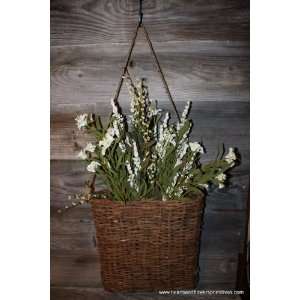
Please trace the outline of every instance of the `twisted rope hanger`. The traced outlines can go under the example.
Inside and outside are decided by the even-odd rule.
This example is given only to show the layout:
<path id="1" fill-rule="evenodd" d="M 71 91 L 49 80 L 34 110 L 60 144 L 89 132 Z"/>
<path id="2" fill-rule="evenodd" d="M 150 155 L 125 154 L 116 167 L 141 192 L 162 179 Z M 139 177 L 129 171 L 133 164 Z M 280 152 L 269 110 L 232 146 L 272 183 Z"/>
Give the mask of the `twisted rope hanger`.
<path id="1" fill-rule="evenodd" d="M 137 26 L 132 40 L 130 46 L 126 61 L 116 90 L 115 94 L 113 98 L 114 102 L 117 102 L 124 80 L 126 74 L 129 75 L 128 68 L 132 54 L 136 41 L 139 30 L 142 29 L 144 33 L 156 65 L 169 99 L 172 105 L 177 118 L 180 122 L 180 116 L 175 103 L 172 96 L 164 74 L 161 67 L 157 56 L 150 38 L 143 21 L 142 0 L 139 0 L 139 21 Z M 89 184 L 90 193 L 94 193 L 95 189 L 96 174 L 94 174 Z"/>

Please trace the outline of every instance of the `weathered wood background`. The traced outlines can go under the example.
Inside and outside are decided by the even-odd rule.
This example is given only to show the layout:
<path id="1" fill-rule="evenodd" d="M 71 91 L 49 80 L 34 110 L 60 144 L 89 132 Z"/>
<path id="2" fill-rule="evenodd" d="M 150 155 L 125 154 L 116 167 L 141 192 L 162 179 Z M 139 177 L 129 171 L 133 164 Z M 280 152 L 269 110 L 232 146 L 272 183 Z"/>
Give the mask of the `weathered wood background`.
<path id="1" fill-rule="evenodd" d="M 243 248 L 246 217 L 246 206 L 249 184 L 249 0 L 144 0 L 144 20 L 173 94 L 181 111 L 186 100 L 193 101 L 192 116 L 195 123 L 193 134 L 194 140 L 203 140 L 207 151 L 206 160 L 214 158 L 219 144 L 225 142 L 225 146 L 237 146 L 242 158 L 241 165 L 232 172 L 231 184 L 228 188 L 212 192 L 207 202 L 200 253 L 200 276 L 199 289 L 235 289 L 238 271 L 238 257 Z M 81 112 L 98 112 L 105 118 L 110 110 L 110 99 L 114 93 L 138 18 L 138 0 L 51 0 L 51 273 L 52 299 L 112 299 L 102 290 L 97 259 L 93 224 L 88 206 L 75 209 L 62 216 L 56 213 L 57 209 L 68 203 L 67 195 L 80 190 L 86 177 L 84 166 L 76 157 L 79 147 L 85 144 L 86 138 L 75 129 L 74 116 Z M 151 97 L 159 100 L 162 106 L 171 110 L 166 94 L 160 81 L 144 38 L 140 35 L 134 52 L 130 70 L 137 77 L 146 77 L 150 87 Z M 123 89 L 120 99 L 122 106 L 128 107 L 127 90 Z M 121 299 L 143 299 L 132 295 Z M 152 295 L 144 295 L 144 299 L 152 299 Z"/>

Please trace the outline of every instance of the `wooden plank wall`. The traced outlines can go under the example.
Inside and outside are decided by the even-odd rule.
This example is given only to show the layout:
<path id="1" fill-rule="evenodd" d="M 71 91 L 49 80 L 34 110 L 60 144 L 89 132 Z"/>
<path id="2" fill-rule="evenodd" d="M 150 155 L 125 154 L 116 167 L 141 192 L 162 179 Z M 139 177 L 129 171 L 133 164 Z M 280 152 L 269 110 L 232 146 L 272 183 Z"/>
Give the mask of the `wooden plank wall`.
<path id="1" fill-rule="evenodd" d="M 237 278 L 238 256 L 242 249 L 246 218 L 246 204 L 249 186 L 249 0 L 144 0 L 144 20 L 180 111 L 187 99 L 193 101 L 192 116 L 195 123 L 192 139 L 203 140 L 207 151 L 206 160 L 214 158 L 219 144 L 225 142 L 225 146 L 237 146 L 242 158 L 241 165 L 232 172 L 231 186 L 222 190 L 213 191 L 207 199 L 207 203 L 200 252 L 200 276 L 199 289 L 215 289 L 234 288 Z M 52 299 L 96 299 L 102 291 L 96 253 L 94 231 L 89 209 L 86 205 L 61 216 L 55 211 L 67 203 L 67 195 L 79 191 L 86 177 L 84 166 L 76 157 L 79 147 L 85 144 L 87 138 L 76 130 L 73 117 L 79 112 L 99 112 L 105 119 L 110 111 L 110 100 L 115 90 L 138 17 L 138 0 L 51 0 L 51 275 Z M 139 35 L 129 71 L 137 77 L 146 77 L 150 88 L 151 97 L 158 100 L 164 108 L 171 109 L 143 36 Z M 128 110 L 128 92 L 123 88 L 120 99 L 121 104 Z"/>

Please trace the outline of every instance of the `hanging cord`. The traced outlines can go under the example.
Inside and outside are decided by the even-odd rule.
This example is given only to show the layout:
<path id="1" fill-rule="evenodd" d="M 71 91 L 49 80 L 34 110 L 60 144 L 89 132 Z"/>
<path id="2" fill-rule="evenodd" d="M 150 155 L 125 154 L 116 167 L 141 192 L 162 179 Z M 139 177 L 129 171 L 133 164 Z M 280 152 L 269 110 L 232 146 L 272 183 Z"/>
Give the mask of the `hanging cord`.
<path id="1" fill-rule="evenodd" d="M 135 33 L 130 46 L 126 62 L 124 67 L 123 70 L 118 86 L 113 99 L 114 99 L 115 103 L 116 102 L 119 96 L 124 79 L 125 75 L 127 71 L 130 60 L 132 53 L 133 49 L 135 45 L 136 40 L 140 26 L 140 24 L 139 23 L 136 29 Z"/>
<path id="2" fill-rule="evenodd" d="M 139 3 L 139 26 L 142 26 L 143 19 L 142 4 L 142 0 L 140 0 Z"/>
<path id="3" fill-rule="evenodd" d="M 140 28 L 143 28 L 144 33 L 156 64 L 158 69 L 158 73 L 159 73 L 166 91 L 170 101 L 176 114 L 178 121 L 180 121 L 180 116 L 175 103 L 172 96 L 166 80 L 163 72 L 154 49 L 151 41 L 147 31 L 144 25 L 142 25 L 138 24 L 134 37 L 131 43 L 128 55 L 125 66 L 124 66 L 122 74 L 116 91 L 114 97 L 114 102 L 116 102 L 119 96 L 123 83 L 126 73 L 128 73 L 128 67 L 132 53 L 136 40 L 138 32 Z"/>
<path id="4" fill-rule="evenodd" d="M 180 121 L 180 116 L 175 103 L 172 96 L 166 80 L 155 51 L 149 36 L 148 32 L 142 22 L 143 22 L 142 0 L 139 0 L 139 21 L 130 46 L 126 62 L 116 91 L 114 98 L 113 98 L 115 102 L 116 102 L 119 96 L 123 83 L 126 73 L 128 73 L 128 67 L 132 54 L 133 48 L 134 48 L 139 29 L 142 28 L 144 32 L 147 41 L 158 69 L 160 76 L 166 91 L 170 101 L 176 114 L 178 121 Z"/>

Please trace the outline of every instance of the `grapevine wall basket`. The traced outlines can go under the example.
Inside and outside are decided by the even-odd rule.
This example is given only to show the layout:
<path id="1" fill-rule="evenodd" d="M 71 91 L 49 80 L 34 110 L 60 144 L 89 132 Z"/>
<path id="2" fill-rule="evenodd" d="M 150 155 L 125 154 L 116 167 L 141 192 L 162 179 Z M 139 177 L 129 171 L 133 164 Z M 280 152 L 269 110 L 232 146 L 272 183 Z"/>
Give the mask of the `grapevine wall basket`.
<path id="1" fill-rule="evenodd" d="M 100 260 L 102 282 L 105 289 L 112 291 L 150 291 L 180 289 L 191 289 L 196 287 L 198 279 L 198 265 L 200 229 L 204 204 L 204 195 L 200 194 L 193 199 L 186 199 L 166 201 L 151 199 L 121 203 L 107 199 L 92 199 L 91 204 L 96 230 L 98 251 Z M 127 70 L 138 33 L 141 29 L 144 33 L 168 96 L 178 119 L 179 115 L 169 89 L 147 31 L 142 22 L 142 8 L 140 0 L 140 19 L 130 46 L 129 53 L 116 92 L 114 100 L 118 99 L 125 75 L 129 75 Z M 94 190 L 95 176 L 92 181 L 92 187 Z"/>

